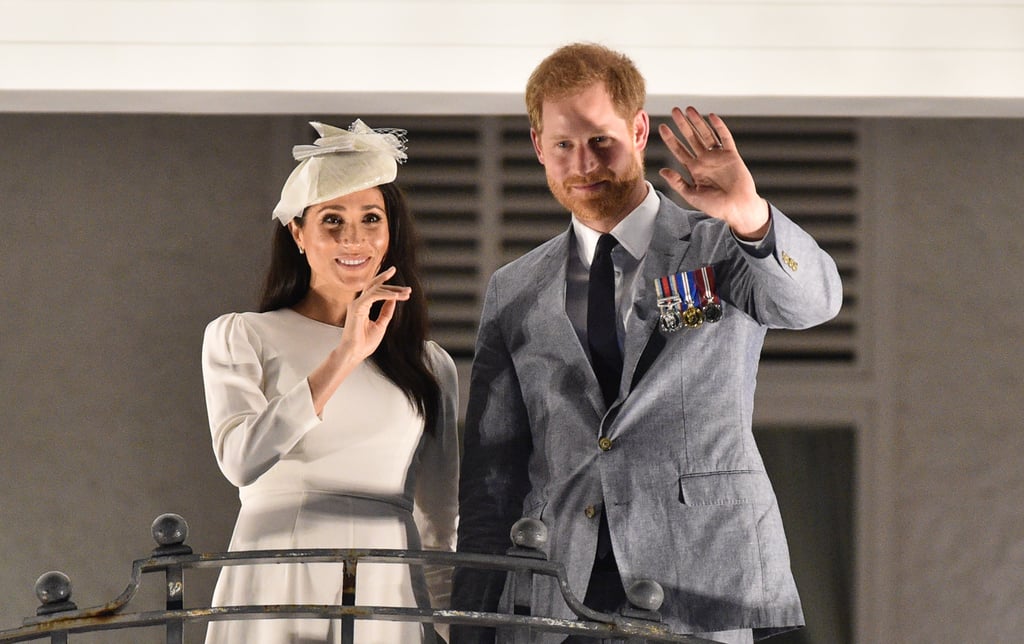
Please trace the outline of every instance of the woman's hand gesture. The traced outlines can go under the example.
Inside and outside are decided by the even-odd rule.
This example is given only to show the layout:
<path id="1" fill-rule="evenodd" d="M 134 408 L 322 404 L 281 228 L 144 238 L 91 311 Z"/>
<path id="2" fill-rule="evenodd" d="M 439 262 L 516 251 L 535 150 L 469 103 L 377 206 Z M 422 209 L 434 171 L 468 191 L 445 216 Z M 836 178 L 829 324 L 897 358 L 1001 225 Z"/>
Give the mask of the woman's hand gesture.
<path id="1" fill-rule="evenodd" d="M 398 301 L 408 300 L 411 294 L 411 288 L 406 286 L 391 285 L 384 283 L 395 275 L 397 268 L 389 267 L 377 275 L 357 297 L 348 304 L 342 337 L 338 348 L 350 352 L 349 359 L 358 363 L 364 360 L 373 353 L 382 341 L 388 325 L 393 317 Z M 376 321 L 370 318 L 371 307 L 378 301 L 384 302 Z"/>
<path id="2" fill-rule="evenodd" d="M 343 380 L 378 348 L 393 317 L 398 302 L 408 300 L 411 294 L 411 287 L 391 285 L 384 283 L 395 275 L 397 268 L 389 267 L 373 278 L 362 292 L 347 305 L 341 340 L 338 345 L 318 367 L 309 375 L 308 380 L 315 412 L 321 416 L 326 404 Z M 380 312 L 376 320 L 370 318 L 371 308 L 377 302 L 383 302 Z"/>

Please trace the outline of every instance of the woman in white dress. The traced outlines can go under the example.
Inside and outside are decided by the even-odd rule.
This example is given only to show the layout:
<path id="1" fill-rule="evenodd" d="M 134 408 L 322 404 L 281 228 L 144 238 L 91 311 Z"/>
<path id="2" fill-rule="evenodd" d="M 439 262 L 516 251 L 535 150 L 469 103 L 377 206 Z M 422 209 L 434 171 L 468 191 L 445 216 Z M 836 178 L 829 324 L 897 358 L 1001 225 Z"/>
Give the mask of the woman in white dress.
<path id="1" fill-rule="evenodd" d="M 277 231 L 259 313 L 227 313 L 209 324 L 203 342 L 203 374 L 214 452 L 222 472 L 239 490 L 241 507 L 229 549 L 334 548 L 454 549 L 458 481 L 457 388 L 454 362 L 441 347 L 426 339 L 426 300 L 417 275 L 414 231 L 404 197 L 394 183 L 398 162 L 405 159 L 402 131 L 370 129 L 358 120 L 347 130 L 312 122 L 321 136 L 312 146 L 295 146 L 294 155 L 300 162 L 286 182 L 273 216 L 283 224 Z M 342 563 L 225 566 L 218 579 L 212 605 L 279 604 L 341 604 Z M 341 642 L 340 621 L 313 618 L 214 621 L 208 626 L 207 644 Z M 358 568 L 356 604 L 376 606 L 426 606 L 431 601 L 423 570 L 405 565 L 361 563 Z M 415 622 L 361 620 L 355 621 L 355 641 L 360 644 L 400 644 L 436 641 L 433 627 Z M 431 590 L 443 595 L 443 582 Z"/>

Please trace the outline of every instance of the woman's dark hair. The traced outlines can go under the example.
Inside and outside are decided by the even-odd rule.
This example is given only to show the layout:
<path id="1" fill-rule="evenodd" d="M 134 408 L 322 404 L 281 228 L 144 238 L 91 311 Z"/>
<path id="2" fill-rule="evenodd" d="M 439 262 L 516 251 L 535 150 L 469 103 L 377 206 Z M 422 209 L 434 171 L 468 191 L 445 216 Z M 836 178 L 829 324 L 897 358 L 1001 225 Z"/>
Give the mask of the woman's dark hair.
<path id="1" fill-rule="evenodd" d="M 418 241 L 405 197 L 400 188 L 394 182 L 378 186 L 384 198 L 389 234 L 388 250 L 381 267 L 395 266 L 397 271 L 389 283 L 412 287 L 410 299 L 399 303 L 382 341 L 370 358 L 385 376 L 401 389 L 424 418 L 426 431 L 433 434 L 439 413 L 440 389 L 436 378 L 427 366 L 424 345 L 429 330 L 425 295 L 418 277 L 419 271 L 416 256 Z M 310 269 L 305 257 L 300 254 L 288 226 L 277 225 L 273 237 L 271 259 L 259 303 L 259 311 L 264 312 L 295 306 L 306 296 L 310 283 Z M 378 302 L 370 315 L 375 318 L 381 308 Z M 294 220 L 299 226 L 303 225 L 304 214 Z"/>

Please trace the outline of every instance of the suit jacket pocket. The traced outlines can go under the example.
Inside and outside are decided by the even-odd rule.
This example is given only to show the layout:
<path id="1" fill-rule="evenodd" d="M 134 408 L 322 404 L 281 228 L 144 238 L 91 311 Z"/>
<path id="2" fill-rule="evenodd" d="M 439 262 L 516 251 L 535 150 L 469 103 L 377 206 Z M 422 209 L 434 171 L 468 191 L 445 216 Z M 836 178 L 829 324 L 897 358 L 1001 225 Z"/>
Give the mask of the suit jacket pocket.
<path id="1" fill-rule="evenodd" d="M 634 513 L 631 532 L 620 542 L 623 547 L 620 569 L 627 584 L 636 579 L 654 579 L 662 585 L 666 598 L 661 610 L 664 615 L 677 620 L 695 632 L 724 630 L 750 623 L 750 611 L 764 603 L 761 550 L 757 524 L 769 505 L 763 502 L 766 479 L 764 472 L 741 470 L 683 475 L 678 478 L 678 499 L 670 492 L 651 505 L 635 503 L 629 507 Z"/>
<path id="2" fill-rule="evenodd" d="M 679 479 L 679 501 L 685 505 L 693 506 L 747 504 L 770 500 L 771 492 L 770 484 L 764 472 L 752 470 L 732 471 L 683 475 Z"/>

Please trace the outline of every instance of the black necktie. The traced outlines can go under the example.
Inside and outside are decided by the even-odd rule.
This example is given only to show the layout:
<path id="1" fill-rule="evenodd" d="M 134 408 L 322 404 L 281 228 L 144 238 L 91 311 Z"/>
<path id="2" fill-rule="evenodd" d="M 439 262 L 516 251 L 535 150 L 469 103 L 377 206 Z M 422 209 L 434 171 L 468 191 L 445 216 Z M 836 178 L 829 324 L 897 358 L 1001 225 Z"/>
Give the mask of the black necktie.
<path id="1" fill-rule="evenodd" d="M 617 398 L 622 369 L 622 358 L 619 348 L 616 329 L 615 284 L 611 251 L 619 242 L 610 234 L 602 234 L 598 242 L 596 251 L 591 265 L 588 290 L 587 334 L 593 368 L 599 382 L 605 402 L 609 405 Z"/>

